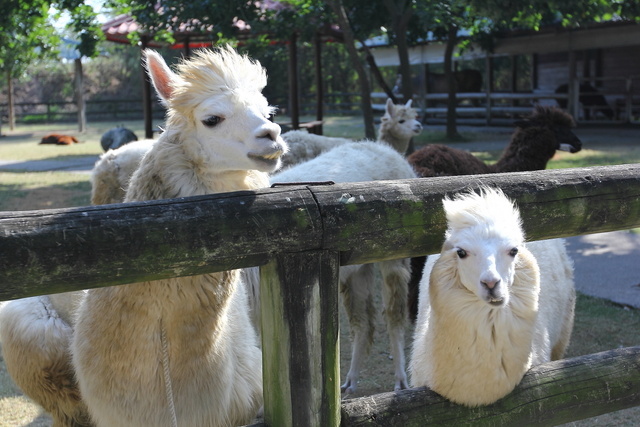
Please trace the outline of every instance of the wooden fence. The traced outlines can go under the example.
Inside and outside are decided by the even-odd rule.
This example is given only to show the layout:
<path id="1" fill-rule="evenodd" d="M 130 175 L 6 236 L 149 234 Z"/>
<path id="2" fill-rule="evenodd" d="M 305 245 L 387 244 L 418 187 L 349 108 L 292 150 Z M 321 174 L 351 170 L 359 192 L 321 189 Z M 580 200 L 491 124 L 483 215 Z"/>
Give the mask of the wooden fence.
<path id="1" fill-rule="evenodd" d="M 28 124 L 72 122 L 77 121 L 78 107 L 76 102 L 23 102 L 14 104 L 16 122 Z M 121 100 L 97 100 L 85 102 L 87 120 L 96 121 L 134 120 L 143 118 L 142 99 L 123 99 Z M 164 118 L 165 110 L 158 102 L 154 100 L 153 113 L 155 118 Z M 1 103 L 0 108 L 3 122 L 7 120 L 8 108 L 7 103 Z"/>
<path id="2" fill-rule="evenodd" d="M 446 224 L 441 204 L 443 196 L 483 185 L 498 186 L 518 202 L 528 237 L 533 240 L 640 227 L 640 165 L 613 166 L 487 175 L 325 185 L 305 185 L 137 203 L 50 210 L 0 213 L 0 300 L 261 265 L 265 417 L 263 426 L 422 426 L 428 424 L 551 425 L 640 405 L 640 346 L 549 363 L 532 369 L 512 394 L 492 405 L 473 409 L 455 405 L 423 388 L 340 401 L 338 344 L 338 266 L 439 252 Z"/>

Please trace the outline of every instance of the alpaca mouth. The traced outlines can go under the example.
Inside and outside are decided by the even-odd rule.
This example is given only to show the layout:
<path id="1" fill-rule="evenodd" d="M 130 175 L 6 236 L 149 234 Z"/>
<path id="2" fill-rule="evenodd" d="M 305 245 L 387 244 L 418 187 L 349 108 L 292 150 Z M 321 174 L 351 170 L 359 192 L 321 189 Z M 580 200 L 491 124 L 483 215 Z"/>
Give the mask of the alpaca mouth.
<path id="1" fill-rule="evenodd" d="M 271 152 L 263 153 L 248 153 L 248 157 L 253 160 L 259 162 L 264 163 L 271 166 L 275 166 L 284 153 L 283 149 L 277 149 Z"/>
<path id="2" fill-rule="evenodd" d="M 504 299 L 499 297 L 489 297 L 487 301 L 490 305 L 495 306 L 500 306 L 504 303 Z"/>
<path id="3" fill-rule="evenodd" d="M 562 151 L 566 151 L 570 153 L 575 153 L 581 151 L 581 147 L 572 145 L 571 144 L 563 143 L 564 144 L 560 144 L 559 149 Z"/>

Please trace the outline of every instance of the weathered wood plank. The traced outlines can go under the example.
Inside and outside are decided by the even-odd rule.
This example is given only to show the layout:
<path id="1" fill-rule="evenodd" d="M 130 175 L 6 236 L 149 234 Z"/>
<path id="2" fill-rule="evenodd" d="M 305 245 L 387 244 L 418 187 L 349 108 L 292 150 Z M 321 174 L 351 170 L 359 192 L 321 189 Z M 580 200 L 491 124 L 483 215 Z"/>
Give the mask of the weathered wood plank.
<path id="1" fill-rule="evenodd" d="M 640 347 L 631 347 L 548 363 L 531 369 L 512 393 L 492 405 L 474 408 L 453 404 L 424 387 L 354 399 L 344 401 L 342 405 L 342 427 L 363 426 L 406 427 L 432 425 L 447 426 L 473 425 L 478 426 L 521 426 L 525 425 L 550 426 L 591 417 L 610 412 L 640 405 Z"/>
<path id="2" fill-rule="evenodd" d="M 337 252 L 321 251 L 311 251 L 292 254 L 278 254 L 274 261 L 261 268 L 261 303 L 264 392 L 265 401 L 264 418 L 267 425 L 284 427 L 307 426 L 337 427 L 340 422 L 339 354 L 338 347 L 339 332 L 338 311 L 338 284 L 339 256 Z"/>
<path id="3" fill-rule="evenodd" d="M 558 237 L 640 227 L 640 165 L 617 166 L 395 181 L 338 184 L 330 186 L 289 187 L 133 204 L 0 214 L 0 300 L 41 294 L 209 272 L 265 264 L 274 253 L 322 249 L 340 251 L 342 264 L 356 264 L 439 252 L 446 223 L 441 205 L 442 196 L 484 185 L 498 186 L 519 202 L 527 235 L 532 239 Z"/>
<path id="4" fill-rule="evenodd" d="M 441 202 L 444 195 L 449 195 L 486 185 L 502 188 L 505 193 L 517 201 L 528 237 L 534 240 L 632 228 L 640 225 L 640 165 L 622 165 L 616 166 L 465 176 L 428 178 L 385 182 L 376 181 L 310 188 L 318 202 L 324 224 L 324 247 L 341 251 L 341 264 L 356 264 L 439 252 L 446 224 Z"/>
<path id="5" fill-rule="evenodd" d="M 313 196 L 303 188 L 299 190 L 269 190 L 267 194 L 241 192 L 137 203 L 53 210 L 0 213 L 0 300 L 78 289 L 129 283 L 258 265 L 267 263 L 271 254 L 284 248 L 294 251 L 318 248 L 322 240 L 322 227 Z"/>

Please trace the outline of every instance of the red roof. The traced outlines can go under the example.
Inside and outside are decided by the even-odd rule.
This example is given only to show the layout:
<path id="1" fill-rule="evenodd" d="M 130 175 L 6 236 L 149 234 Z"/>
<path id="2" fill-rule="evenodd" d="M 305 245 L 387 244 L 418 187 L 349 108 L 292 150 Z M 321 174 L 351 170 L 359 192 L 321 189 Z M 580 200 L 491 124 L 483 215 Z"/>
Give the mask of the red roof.
<path id="1" fill-rule="evenodd" d="M 101 28 L 107 40 L 114 42 L 126 44 L 130 44 L 128 35 L 135 32 L 140 31 L 140 26 L 131 15 L 121 15 L 113 19 L 104 23 Z M 189 49 L 209 47 L 213 44 L 209 33 L 198 31 L 190 31 L 188 24 L 180 24 L 177 31 L 172 34 L 176 42 L 169 47 L 177 49 L 183 49 L 188 40 Z M 147 46 L 156 48 L 168 45 L 165 43 L 150 40 Z"/>

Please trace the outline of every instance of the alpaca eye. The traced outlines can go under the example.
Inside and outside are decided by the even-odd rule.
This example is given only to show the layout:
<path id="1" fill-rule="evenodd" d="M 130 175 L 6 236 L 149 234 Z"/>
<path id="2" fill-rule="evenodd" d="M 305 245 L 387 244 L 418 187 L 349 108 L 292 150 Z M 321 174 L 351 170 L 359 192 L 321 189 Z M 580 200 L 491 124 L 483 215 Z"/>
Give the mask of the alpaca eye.
<path id="1" fill-rule="evenodd" d="M 402 124 L 406 121 L 403 119 L 398 121 L 400 122 L 398 123 Z"/>
<path id="2" fill-rule="evenodd" d="M 509 251 L 509 255 L 513 257 L 515 257 L 518 253 L 518 249 L 519 248 L 515 247 L 513 248 Z"/>
<path id="3" fill-rule="evenodd" d="M 462 259 L 466 257 L 467 256 L 467 252 L 463 249 L 458 249 L 457 252 L 458 257 Z"/>
<path id="4" fill-rule="evenodd" d="M 202 123 L 205 127 L 212 128 L 219 124 L 224 119 L 218 116 L 211 116 L 201 121 L 203 122 Z"/>

